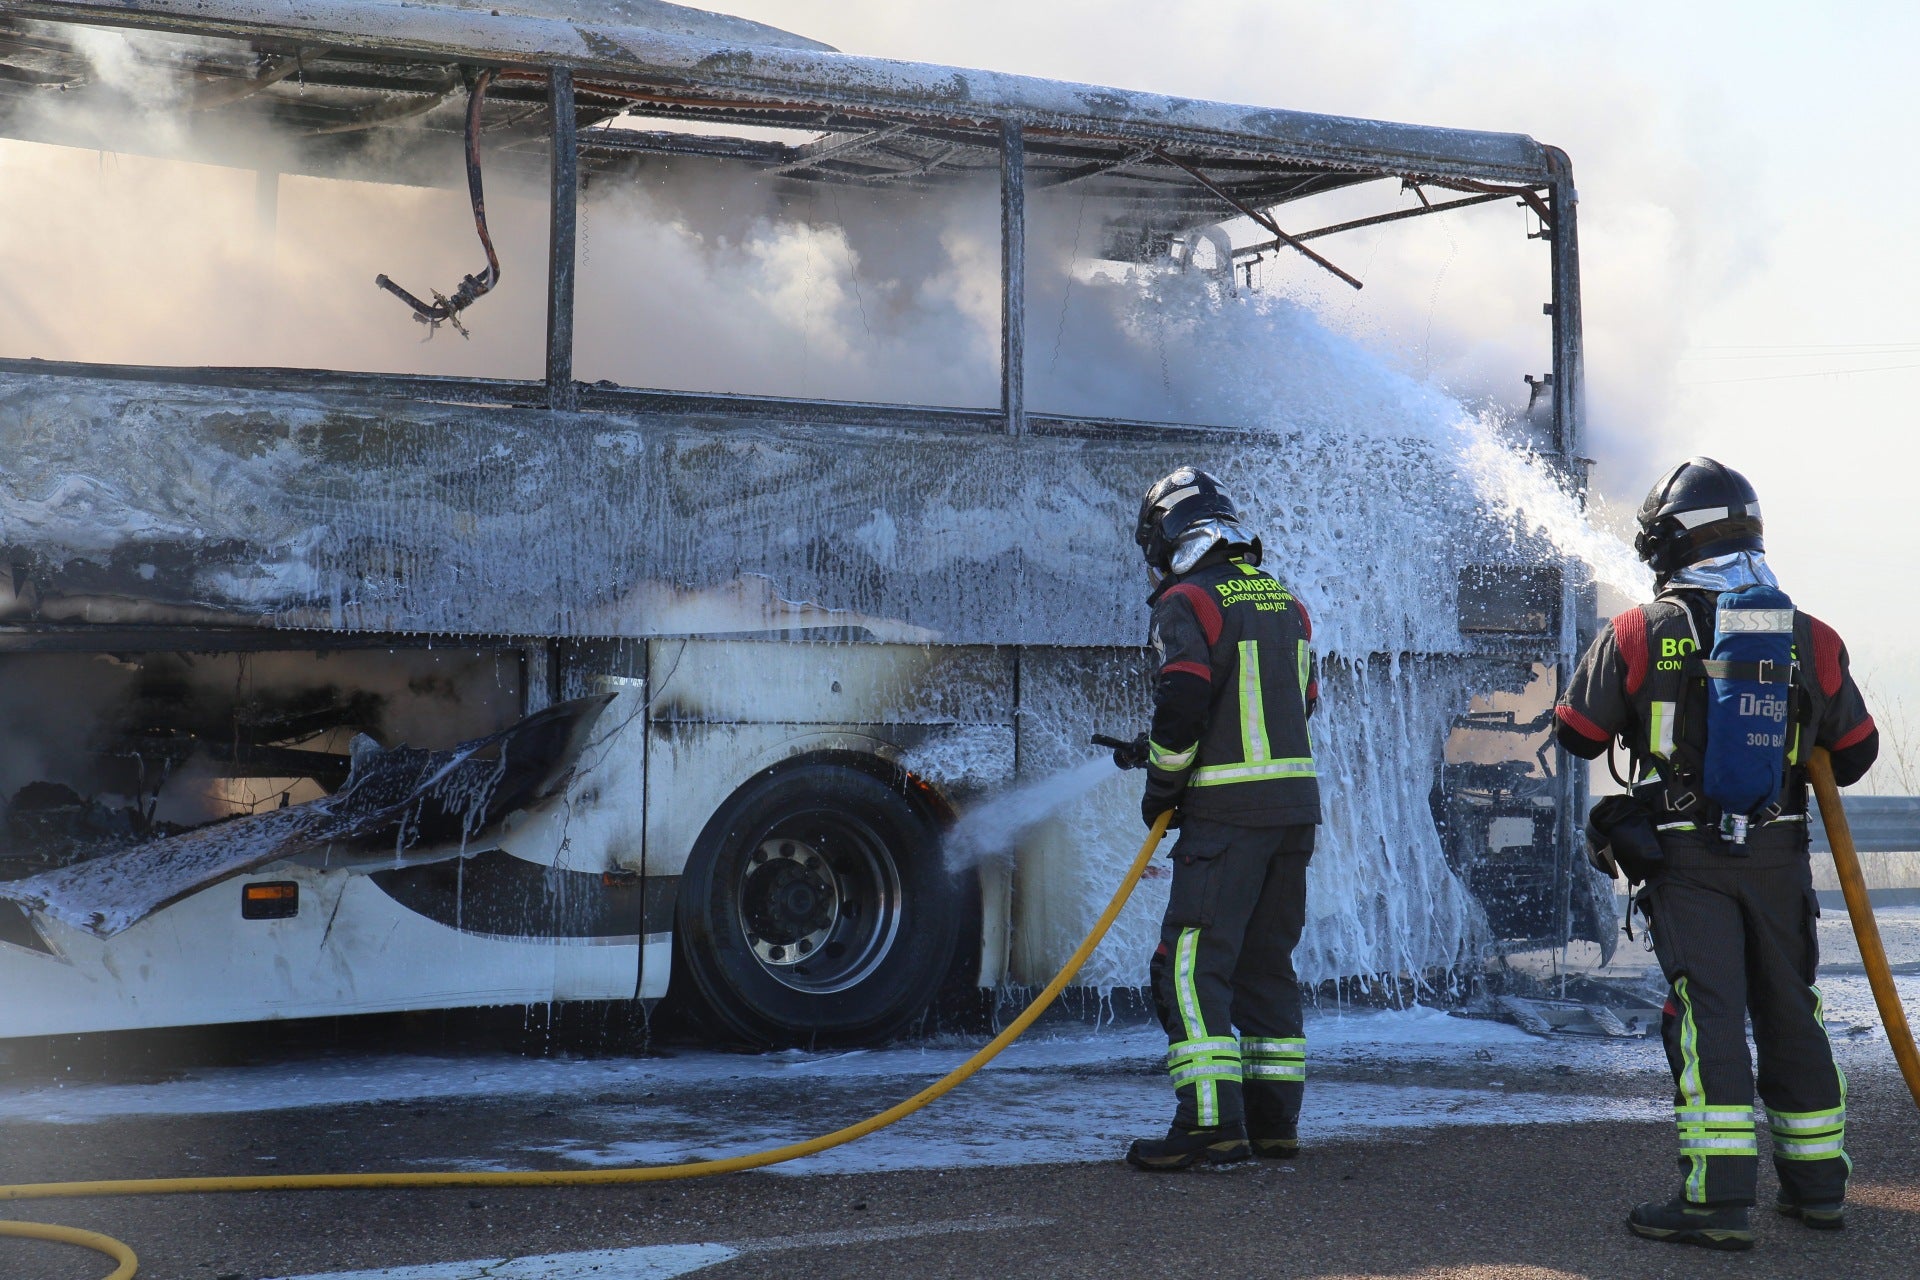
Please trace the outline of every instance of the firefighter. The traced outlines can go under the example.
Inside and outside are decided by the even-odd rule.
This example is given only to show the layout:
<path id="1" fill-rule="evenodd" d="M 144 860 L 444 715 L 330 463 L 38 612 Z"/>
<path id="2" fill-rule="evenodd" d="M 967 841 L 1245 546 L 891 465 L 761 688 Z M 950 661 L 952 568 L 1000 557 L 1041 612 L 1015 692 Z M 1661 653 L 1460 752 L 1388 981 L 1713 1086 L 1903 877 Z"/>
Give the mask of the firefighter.
<path id="1" fill-rule="evenodd" d="M 1152 731 L 1131 745 L 1134 759 L 1149 769 L 1141 813 L 1149 824 L 1171 809 L 1179 826 L 1170 896 L 1150 973 L 1156 1006 L 1170 1041 L 1168 1065 L 1178 1104 L 1166 1138 L 1134 1141 L 1126 1159 L 1143 1170 L 1294 1156 L 1306 1063 L 1300 997 L 1291 957 L 1305 920 L 1306 877 L 1321 809 L 1307 722 L 1318 696 L 1308 612 L 1286 587 L 1261 568 L 1261 540 L 1243 530 L 1235 505 L 1212 476 L 1189 466 L 1153 484 L 1141 505 L 1135 534 L 1153 579 L 1151 641 L 1158 660 Z"/>
<path id="2" fill-rule="evenodd" d="M 1815 745 L 1828 748 L 1841 786 L 1860 779 L 1877 755 L 1878 733 L 1850 673 L 1847 649 L 1832 628 L 1791 606 L 1765 561 L 1759 500 L 1744 477 L 1710 458 L 1690 458 L 1656 483 L 1638 514 L 1637 554 L 1656 572 L 1656 599 L 1614 618 L 1584 655 L 1556 709 L 1558 739 L 1574 756 L 1597 758 L 1619 737 L 1633 760 L 1630 794 L 1597 804 L 1589 827 L 1598 866 L 1615 854 L 1630 878 L 1648 882 L 1634 901 L 1647 920 L 1669 992 L 1661 1028 L 1674 1081 L 1682 1187 L 1670 1201 L 1641 1203 L 1628 1214 L 1631 1231 L 1651 1239 L 1725 1249 L 1751 1248 L 1759 1142 L 1745 1020 L 1751 1017 L 1781 1213 L 1818 1229 L 1839 1229 L 1850 1162 L 1844 1152 L 1845 1086 L 1824 1031 L 1810 862 L 1805 761 Z M 1773 767 L 1779 788 L 1750 811 L 1727 807 L 1728 780 L 1756 767 Z M 1779 660 L 1741 661 L 1729 642 L 1765 643 L 1771 630 Z M 1742 731 L 1734 713 L 1758 715 L 1763 732 Z"/>

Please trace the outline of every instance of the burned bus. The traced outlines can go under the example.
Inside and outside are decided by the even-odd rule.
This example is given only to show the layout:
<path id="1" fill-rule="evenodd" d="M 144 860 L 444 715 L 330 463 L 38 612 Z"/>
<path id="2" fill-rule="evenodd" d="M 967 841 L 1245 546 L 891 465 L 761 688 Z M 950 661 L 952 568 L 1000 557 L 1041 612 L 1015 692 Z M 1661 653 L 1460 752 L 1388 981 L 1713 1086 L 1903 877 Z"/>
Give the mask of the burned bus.
<path id="1" fill-rule="evenodd" d="M 1089 734 L 1137 727 L 1147 710 L 1144 579 L 1128 534 L 1140 491 L 1183 462 L 1217 468 L 1245 496 L 1274 570 L 1312 606 L 1324 671 L 1316 743 L 1329 808 L 1300 963 L 1307 979 L 1460 971 L 1495 953 L 1612 937 L 1570 855 L 1582 779 L 1553 753 L 1543 720 L 1591 611 L 1590 588 L 1500 485 L 1536 483 L 1560 501 L 1583 484 L 1576 196 L 1565 156 L 1528 138 L 1318 116 L 851 56 L 772 28 L 648 0 L 23 1 L 0 16 L 0 271 L 9 299 L 0 328 L 0 1037 L 436 1008 L 687 997 L 729 1037 L 767 1045 L 871 1041 L 911 1024 L 942 988 L 1044 981 L 1078 940 L 1140 840 L 1130 787 L 1116 774 L 1013 826 L 981 857 L 955 858 L 944 833 L 985 799 L 1086 762 Z M 1438 278 L 1463 241 L 1498 256 L 1500 323 L 1515 335 L 1459 396 L 1432 365 Z M 1149 878 L 1084 977 L 1093 987 L 1139 986 L 1165 883 Z M 1383 350 L 1362 303 L 1404 282 L 1427 316 L 1420 358 Z M 1466 352 L 1485 316 L 1440 318 Z"/>

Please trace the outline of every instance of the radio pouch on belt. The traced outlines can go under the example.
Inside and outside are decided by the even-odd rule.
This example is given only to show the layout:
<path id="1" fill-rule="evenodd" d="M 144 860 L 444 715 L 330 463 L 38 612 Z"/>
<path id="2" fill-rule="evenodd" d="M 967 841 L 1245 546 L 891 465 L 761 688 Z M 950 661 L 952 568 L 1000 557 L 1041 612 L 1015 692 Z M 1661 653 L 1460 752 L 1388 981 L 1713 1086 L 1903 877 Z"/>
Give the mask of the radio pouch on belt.
<path id="1" fill-rule="evenodd" d="M 1794 681 L 1793 630 L 1794 608 L 1789 597 L 1776 588 L 1757 585 L 1719 595 L 1713 647 L 1701 666 L 1706 682 L 1706 743 L 1700 791 L 1722 811 L 1721 834 L 1737 845 L 1744 845 L 1748 823 L 1775 815 L 1786 778 L 1789 727 Z"/>

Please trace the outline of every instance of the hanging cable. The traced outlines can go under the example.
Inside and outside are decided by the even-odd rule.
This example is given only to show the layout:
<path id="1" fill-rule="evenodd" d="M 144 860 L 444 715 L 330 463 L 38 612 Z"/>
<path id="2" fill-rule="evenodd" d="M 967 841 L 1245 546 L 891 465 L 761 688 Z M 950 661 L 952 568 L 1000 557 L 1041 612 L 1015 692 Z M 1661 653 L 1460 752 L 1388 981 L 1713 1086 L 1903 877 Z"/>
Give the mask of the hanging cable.
<path id="1" fill-rule="evenodd" d="M 432 305 L 424 302 L 382 273 L 376 277 L 375 284 L 399 298 L 413 309 L 415 321 L 428 325 L 429 337 L 444 323 L 449 323 L 463 337 L 471 336 L 458 318 L 462 312 L 495 286 L 500 278 L 499 259 L 491 239 L 486 220 L 479 149 L 481 110 L 494 71 L 488 68 L 478 75 L 469 87 L 469 103 L 465 129 L 465 154 L 470 200 L 478 236 L 487 258 L 487 264 L 482 272 L 465 276 L 451 297 L 434 290 Z"/>

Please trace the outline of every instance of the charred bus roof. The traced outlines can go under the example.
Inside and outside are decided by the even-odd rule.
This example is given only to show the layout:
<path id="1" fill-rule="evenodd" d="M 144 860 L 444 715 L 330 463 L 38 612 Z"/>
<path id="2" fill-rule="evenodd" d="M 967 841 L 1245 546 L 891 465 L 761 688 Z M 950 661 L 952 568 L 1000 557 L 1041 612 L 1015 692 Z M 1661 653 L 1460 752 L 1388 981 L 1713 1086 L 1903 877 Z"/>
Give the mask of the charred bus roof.
<path id="1" fill-rule="evenodd" d="M 1028 190 L 1073 184 L 1139 228 L 1174 233 L 1386 177 L 1488 200 L 1536 193 L 1565 178 L 1565 157 L 1523 135 L 1445 129 L 1217 103 L 1012 75 L 853 56 L 764 25 L 650 0 L 412 0 L 314 0 L 295 6 L 275 0 L 25 0 L 0 19 L 0 132 L 95 148 L 102 139 L 46 136 L 46 124 L 20 105 L 37 94 L 88 90 L 89 62 L 58 22 L 135 27 L 192 38 L 171 63 L 185 108 L 237 127 L 266 126 L 305 137 L 302 160 L 317 174 L 339 171 L 378 148 L 391 182 L 453 182 L 456 173 L 409 159 L 460 137 L 470 70 L 498 66 L 481 121 L 492 162 L 542 166 L 553 125 L 547 88 L 551 69 L 572 72 L 581 163 L 588 173 L 621 171 L 650 156 L 699 156 L 754 163 L 795 184 L 883 184 L 925 188 L 1000 172 L 1003 128 L 1022 129 Z M 219 129 L 196 129 L 215 161 Z"/>

